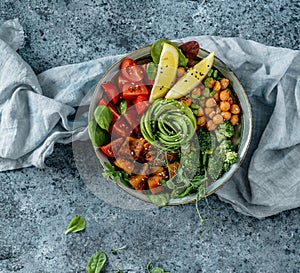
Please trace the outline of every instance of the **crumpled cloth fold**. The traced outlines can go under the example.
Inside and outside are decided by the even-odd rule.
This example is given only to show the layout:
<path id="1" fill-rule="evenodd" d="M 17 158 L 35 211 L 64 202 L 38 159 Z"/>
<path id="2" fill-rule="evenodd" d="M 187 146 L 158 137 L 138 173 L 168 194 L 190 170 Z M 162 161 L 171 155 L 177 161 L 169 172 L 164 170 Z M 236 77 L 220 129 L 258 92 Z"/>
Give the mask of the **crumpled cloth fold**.
<path id="1" fill-rule="evenodd" d="M 248 94 L 252 106 L 253 116 L 253 132 L 251 145 L 243 164 L 232 178 L 217 194 L 220 199 L 231 204 L 236 211 L 259 218 L 276 214 L 284 210 L 300 207 L 300 51 L 268 46 L 252 41 L 235 38 L 228 38 L 204 36 L 182 38 L 178 40 L 184 41 L 197 40 L 203 49 L 216 50 L 216 55 L 228 65 L 237 75 Z M 87 111 L 76 116 L 78 107 L 84 105 L 88 106 L 94 89 L 101 76 L 110 65 L 121 57 L 121 55 L 105 57 L 87 62 L 57 67 L 36 75 L 30 67 L 15 51 L 22 46 L 24 39 L 23 30 L 17 19 L 6 21 L 0 28 L 0 171 L 11 170 L 31 166 L 44 167 L 45 158 L 52 153 L 54 143 L 69 143 L 73 140 L 84 140 L 88 139 L 87 128 Z"/>

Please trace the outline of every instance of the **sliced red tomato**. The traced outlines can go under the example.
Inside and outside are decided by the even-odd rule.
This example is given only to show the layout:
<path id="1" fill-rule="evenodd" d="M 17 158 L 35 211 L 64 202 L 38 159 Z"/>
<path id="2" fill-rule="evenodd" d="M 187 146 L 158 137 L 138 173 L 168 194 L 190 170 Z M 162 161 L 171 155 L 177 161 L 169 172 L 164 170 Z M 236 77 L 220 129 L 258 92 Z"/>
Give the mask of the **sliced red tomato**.
<path id="1" fill-rule="evenodd" d="M 130 83 L 128 79 L 126 78 L 121 74 L 118 76 L 118 86 L 120 90 L 122 90 L 124 85 Z"/>
<path id="2" fill-rule="evenodd" d="M 126 120 L 137 135 L 140 135 L 140 129 L 139 127 L 140 123 L 141 115 L 138 114 L 135 107 L 130 107 L 129 109 L 128 107 L 126 114 L 124 116 Z"/>
<path id="3" fill-rule="evenodd" d="M 121 137 L 125 137 L 130 136 L 133 130 L 133 128 L 129 125 L 124 116 L 123 114 L 113 125 L 111 131 L 112 138 Z"/>
<path id="4" fill-rule="evenodd" d="M 114 155 L 119 149 L 122 145 L 124 141 L 124 138 L 118 138 L 105 145 L 100 147 L 100 149 L 103 153 L 109 157 L 113 157 L 116 155 Z"/>
<path id="5" fill-rule="evenodd" d="M 144 71 L 141 66 L 136 63 L 135 61 L 130 58 L 126 58 L 122 61 L 121 66 L 121 71 L 122 75 L 130 81 L 134 82 L 138 82 L 142 80 L 144 76 Z"/>
<path id="6" fill-rule="evenodd" d="M 139 95 L 134 101 L 135 109 L 136 107 L 136 112 L 140 115 L 146 111 L 150 104 L 149 100 L 149 96 L 141 95 Z"/>
<path id="7" fill-rule="evenodd" d="M 137 83 L 134 85 L 128 83 L 124 85 L 122 91 L 122 95 L 124 99 L 130 101 L 135 99 L 140 95 L 149 95 L 149 91 L 147 87 L 143 84 L 141 83 Z"/>
<path id="8" fill-rule="evenodd" d="M 118 102 L 119 98 L 119 92 L 116 86 L 109 82 L 105 82 L 107 83 L 102 83 L 101 86 L 103 89 L 109 101 L 110 102 L 115 105 Z"/>

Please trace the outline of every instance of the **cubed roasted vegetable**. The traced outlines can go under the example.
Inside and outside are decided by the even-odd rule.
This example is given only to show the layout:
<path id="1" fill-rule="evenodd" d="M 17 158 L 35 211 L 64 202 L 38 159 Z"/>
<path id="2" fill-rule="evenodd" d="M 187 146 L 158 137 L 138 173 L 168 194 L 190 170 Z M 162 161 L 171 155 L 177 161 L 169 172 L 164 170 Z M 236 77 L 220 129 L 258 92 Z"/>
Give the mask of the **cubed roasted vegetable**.
<path id="1" fill-rule="evenodd" d="M 124 156 L 130 156 L 135 160 L 137 160 L 140 156 L 141 152 L 142 152 L 144 147 L 145 139 L 142 138 L 138 139 L 131 137 L 127 137 L 121 147 L 118 152 L 119 155 Z"/>
<path id="2" fill-rule="evenodd" d="M 132 176 L 129 180 L 129 183 L 137 190 L 142 190 L 146 189 L 147 183 L 147 176 L 143 175 L 136 175 Z"/>
<path id="3" fill-rule="evenodd" d="M 168 165 L 169 176 L 170 178 L 174 177 L 177 171 L 179 166 L 179 162 L 175 162 Z"/>
<path id="4" fill-rule="evenodd" d="M 115 165 L 129 174 L 130 174 L 134 171 L 134 167 L 135 167 L 133 162 L 128 160 L 121 157 L 118 157 L 114 162 Z"/>
<path id="5" fill-rule="evenodd" d="M 156 176 L 149 177 L 147 181 L 148 181 L 148 185 L 150 190 L 152 194 L 156 194 L 163 191 L 163 186 L 162 188 L 161 183 L 162 177 L 159 175 L 154 175 Z"/>

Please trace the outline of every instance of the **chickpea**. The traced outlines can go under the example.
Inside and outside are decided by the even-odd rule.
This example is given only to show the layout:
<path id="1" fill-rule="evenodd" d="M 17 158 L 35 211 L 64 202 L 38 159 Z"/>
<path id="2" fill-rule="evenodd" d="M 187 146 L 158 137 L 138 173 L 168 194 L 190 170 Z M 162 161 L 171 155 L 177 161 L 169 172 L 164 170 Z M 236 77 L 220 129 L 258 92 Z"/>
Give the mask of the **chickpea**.
<path id="1" fill-rule="evenodd" d="M 216 129 L 217 127 L 217 125 L 212 121 L 214 120 L 209 120 L 208 122 L 207 120 L 206 126 L 208 131 L 212 131 Z"/>
<path id="2" fill-rule="evenodd" d="M 207 116 L 211 115 L 209 114 L 214 111 L 214 108 L 210 107 L 206 107 L 204 110 L 205 115 Z"/>
<path id="3" fill-rule="evenodd" d="M 220 92 L 220 100 L 223 101 L 227 101 L 229 99 L 230 95 L 230 94 L 229 90 L 224 90 Z"/>
<path id="4" fill-rule="evenodd" d="M 204 110 L 201 106 L 198 110 L 197 114 L 195 114 L 199 117 L 204 116 Z"/>
<path id="5" fill-rule="evenodd" d="M 223 118 L 221 114 L 217 114 L 215 115 L 214 115 L 213 119 L 212 119 L 214 124 L 218 125 L 219 124 L 220 124 L 224 122 Z"/>
<path id="6" fill-rule="evenodd" d="M 231 106 L 233 103 L 233 98 L 231 97 L 229 97 L 227 101 L 230 103 Z"/>
<path id="7" fill-rule="evenodd" d="M 211 90 L 214 86 L 215 82 L 216 81 L 211 78 L 211 80 L 207 83 L 206 87 L 210 88 Z"/>
<path id="8" fill-rule="evenodd" d="M 221 114 L 221 111 L 218 105 L 215 110 L 216 114 Z"/>
<path id="9" fill-rule="evenodd" d="M 238 125 L 239 119 L 238 115 L 232 115 L 230 119 L 230 120 L 231 123 L 234 127 L 237 123 Z"/>
<path id="10" fill-rule="evenodd" d="M 208 98 L 205 103 L 205 106 L 208 107 L 213 107 L 217 105 L 217 104 L 214 98 Z"/>
<path id="11" fill-rule="evenodd" d="M 212 118 L 216 115 L 216 111 L 211 111 L 213 112 L 209 113 L 208 117 L 211 119 L 214 119 Z"/>
<path id="12" fill-rule="evenodd" d="M 221 114 L 224 120 L 230 120 L 231 116 L 231 113 L 227 111 L 225 112 L 221 112 Z"/>
<path id="13" fill-rule="evenodd" d="M 224 112 L 231 110 L 230 109 L 230 103 L 227 101 L 221 101 L 219 106 L 221 111 Z"/>
<path id="14" fill-rule="evenodd" d="M 201 89 L 199 87 L 195 87 L 197 88 L 194 88 L 191 92 L 192 95 L 196 95 L 198 97 L 202 96 L 201 95 Z"/>
<path id="15" fill-rule="evenodd" d="M 221 89 L 221 85 L 219 81 L 215 81 L 215 83 L 213 89 L 213 90 L 218 91 L 222 90 Z"/>
<path id="16" fill-rule="evenodd" d="M 201 95 L 203 95 L 205 89 L 205 85 L 203 83 L 199 83 L 198 88 L 200 88 L 201 92 Z"/>
<path id="17" fill-rule="evenodd" d="M 213 97 L 215 100 L 216 101 L 218 102 L 220 99 L 220 92 L 216 92 Z"/>
<path id="18" fill-rule="evenodd" d="M 176 74 L 178 78 L 182 77 L 186 72 L 184 67 L 178 67 L 177 72 Z"/>
<path id="19" fill-rule="evenodd" d="M 229 84 L 229 80 L 225 78 L 223 78 L 222 80 L 221 78 L 220 85 L 221 83 L 221 88 L 222 90 L 227 88 Z"/>
<path id="20" fill-rule="evenodd" d="M 203 116 L 199 117 L 198 116 L 197 123 L 197 124 L 201 127 L 205 125 L 206 123 L 206 118 Z"/>
<path id="21" fill-rule="evenodd" d="M 232 104 L 230 110 L 232 114 L 239 114 L 240 112 L 240 107 L 236 104 Z"/>

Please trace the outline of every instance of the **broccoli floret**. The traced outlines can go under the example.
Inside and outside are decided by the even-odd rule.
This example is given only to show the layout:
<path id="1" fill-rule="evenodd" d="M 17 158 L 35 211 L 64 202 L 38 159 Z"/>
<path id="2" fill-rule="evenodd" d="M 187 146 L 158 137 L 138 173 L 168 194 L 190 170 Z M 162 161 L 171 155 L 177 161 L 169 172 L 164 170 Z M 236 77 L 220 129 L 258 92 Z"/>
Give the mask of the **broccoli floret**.
<path id="1" fill-rule="evenodd" d="M 222 147 L 221 145 L 217 147 L 214 152 L 209 158 L 208 163 L 207 173 L 208 173 L 211 179 L 216 180 L 219 178 L 222 172 L 223 168 L 226 151 Z"/>
<path id="2" fill-rule="evenodd" d="M 203 129 L 200 129 L 198 132 L 199 147 L 202 154 L 211 154 L 213 151 L 216 145 L 215 144 L 216 138 L 215 140 L 215 135 L 211 134 L 210 132 Z"/>
<path id="3" fill-rule="evenodd" d="M 208 173 L 213 180 L 217 180 L 223 172 L 224 172 L 228 171 L 230 167 L 233 163 L 237 162 L 238 157 L 237 153 L 233 150 L 233 146 L 231 141 L 229 140 L 225 140 L 220 143 L 220 144 L 215 150 L 214 152 L 209 159 L 208 168 Z"/>
<path id="4" fill-rule="evenodd" d="M 231 140 L 224 140 L 219 144 L 221 145 L 219 145 L 222 150 L 226 152 L 225 153 L 232 151 L 233 151 L 233 146 Z"/>
<path id="5" fill-rule="evenodd" d="M 230 151 L 225 154 L 225 158 L 224 162 L 223 169 L 225 172 L 229 170 L 231 165 L 237 162 L 238 156 L 238 154 L 237 153 L 233 151 Z"/>
<path id="6" fill-rule="evenodd" d="M 231 138 L 234 134 L 234 127 L 229 121 L 225 121 L 225 122 L 219 125 L 216 131 L 218 131 L 215 133 L 223 135 L 228 138 Z"/>

